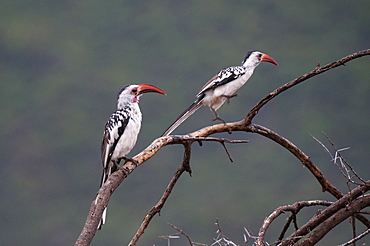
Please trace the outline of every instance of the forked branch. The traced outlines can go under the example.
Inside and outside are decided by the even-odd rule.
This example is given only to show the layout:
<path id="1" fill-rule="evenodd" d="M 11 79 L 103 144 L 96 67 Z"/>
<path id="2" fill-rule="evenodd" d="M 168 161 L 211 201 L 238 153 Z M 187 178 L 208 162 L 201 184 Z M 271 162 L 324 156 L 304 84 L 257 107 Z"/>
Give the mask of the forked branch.
<path id="1" fill-rule="evenodd" d="M 257 245 L 264 245 L 264 239 L 268 228 L 274 220 L 282 214 L 284 214 L 287 212 L 291 212 L 292 216 L 296 217 L 299 212 L 304 208 L 306 207 L 317 206 L 329 206 L 333 203 L 332 202 L 319 200 L 315 200 L 311 201 L 303 201 L 297 202 L 291 205 L 288 205 L 282 206 L 274 210 L 274 212 L 267 217 L 264 221 L 259 231 L 258 236 L 256 242 Z M 284 229 L 281 234 L 282 235 L 286 234 L 285 233 L 287 228 L 284 228 Z M 289 227 L 289 224 L 288 226 L 285 227 Z"/>
<path id="2" fill-rule="evenodd" d="M 251 124 L 253 119 L 258 113 L 260 109 L 275 97 L 288 89 L 306 80 L 336 67 L 343 65 L 352 60 L 370 54 L 370 48 L 347 56 L 335 62 L 329 64 L 322 67 L 318 66 L 310 72 L 276 89 L 265 97 L 253 107 L 243 120 L 237 122 L 225 124 L 220 124 L 209 126 L 184 136 L 168 136 L 155 139 L 147 148 L 132 158 L 138 163 L 134 163 L 127 161 L 121 169 L 109 176 L 107 180 L 97 193 L 97 203 L 92 202 L 90 208 L 84 227 L 75 245 L 89 245 L 93 238 L 96 232 L 98 224 L 104 209 L 107 205 L 111 195 L 127 176 L 129 175 L 139 166 L 155 155 L 160 149 L 167 145 L 178 144 L 183 144 L 187 141 L 217 141 L 222 144 L 234 141 L 206 138 L 214 133 L 238 131 L 251 132 L 255 132 L 260 134 L 279 143 L 282 147 L 286 148 L 300 160 L 316 177 L 322 186 L 324 191 L 328 191 L 337 198 L 344 196 L 328 182 L 321 172 L 302 151 L 295 147 L 283 138 L 279 138 L 277 134 L 272 134 L 273 132 L 264 127 Z M 175 174 L 173 179 L 176 179 L 176 173 L 181 172 L 179 176 L 185 171 L 190 171 L 190 169 L 186 169 L 185 165 L 181 165 L 179 169 Z M 361 221 L 370 228 L 370 222 L 363 218 Z M 163 205 L 159 204 L 159 210 Z M 187 151 L 185 146 L 185 152 Z"/>

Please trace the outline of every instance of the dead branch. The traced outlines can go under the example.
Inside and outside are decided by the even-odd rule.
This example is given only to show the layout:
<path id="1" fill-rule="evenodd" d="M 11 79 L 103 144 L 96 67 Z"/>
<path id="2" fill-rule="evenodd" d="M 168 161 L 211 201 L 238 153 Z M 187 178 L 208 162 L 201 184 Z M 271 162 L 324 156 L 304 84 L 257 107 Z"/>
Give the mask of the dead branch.
<path id="1" fill-rule="evenodd" d="M 185 236 L 186 237 L 188 241 L 191 246 L 193 245 L 193 243 L 189 236 L 189 235 L 179 228 L 170 223 L 166 223 L 168 224 L 175 229 L 181 234 Z"/>
<path id="2" fill-rule="evenodd" d="M 174 225 L 170 223 L 166 223 L 169 225 L 174 228 L 174 229 L 178 231 L 178 232 L 173 234 L 164 236 L 159 236 L 166 239 L 170 239 L 177 236 L 178 238 L 178 235 L 184 235 L 187 239 L 189 243 L 190 246 L 198 245 L 201 246 L 208 246 L 205 244 L 193 242 L 188 234 L 186 233 L 181 229 Z"/>
<path id="3" fill-rule="evenodd" d="M 212 245 L 216 244 L 216 243 L 220 245 L 225 245 L 221 243 L 226 243 L 226 245 L 237 246 L 232 240 L 225 236 L 222 230 L 219 222 L 217 218 L 215 223 L 217 227 L 217 229 L 216 233 L 218 234 L 216 239 L 214 239 L 215 241 Z"/>
<path id="4" fill-rule="evenodd" d="M 370 233 L 370 228 L 366 230 L 362 233 L 358 235 L 358 236 L 343 244 L 337 246 L 347 246 L 354 243 Z"/>
<path id="5" fill-rule="evenodd" d="M 262 135 L 272 140 L 280 145 L 292 153 L 297 159 L 301 161 L 304 166 L 311 172 L 318 181 L 322 187 L 323 192 L 327 191 L 328 192 L 338 199 L 344 196 L 335 186 L 331 184 L 328 180 L 322 173 L 320 169 L 311 161 L 309 157 L 291 142 L 278 134 L 267 128 L 255 124 L 251 124 L 248 128 L 251 132 L 257 133 Z M 366 227 L 370 227 L 370 221 L 360 214 L 356 214 L 355 217 L 363 223 Z"/>
<path id="6" fill-rule="evenodd" d="M 333 228 L 349 217 L 356 213 L 363 208 L 369 206 L 370 204 L 370 195 L 364 195 L 355 200 L 345 207 L 345 209 L 342 209 L 336 213 L 336 214 L 325 221 L 314 231 L 302 242 L 297 245 L 298 246 L 307 246 L 316 244 L 319 241 Z"/>
<path id="7" fill-rule="evenodd" d="M 369 206 L 370 200 L 370 195 L 362 195 L 366 192 L 370 190 L 370 180 L 365 185 L 359 186 L 349 192 L 320 213 L 316 215 L 312 218 L 304 225 L 297 230 L 291 235 L 282 241 L 280 245 L 283 246 L 291 245 L 296 242 L 304 236 L 312 232 L 315 228 L 319 226 L 319 227 L 309 238 L 314 241 L 320 238 L 320 239 L 329 231 L 339 223 L 341 223 L 337 221 L 342 221 L 352 215 L 354 215 L 361 211 L 362 208 Z M 327 222 L 331 220 L 331 224 Z M 306 239 L 304 242 L 307 243 Z M 315 234 L 316 236 L 312 235 Z"/>
<path id="8" fill-rule="evenodd" d="M 191 149 L 191 144 L 187 142 L 185 142 L 184 147 L 185 148 L 184 153 L 183 163 L 182 164 L 175 173 L 173 177 L 167 187 L 164 193 L 156 205 L 152 207 L 148 213 L 146 215 L 138 230 L 131 241 L 130 240 L 129 246 L 137 245 L 136 244 L 137 242 L 147 227 L 154 216 L 158 213 L 160 213 L 161 210 L 177 182 L 182 174 L 186 171 L 190 173 L 191 175 L 191 171 L 189 163 L 190 163 Z"/>
<path id="9" fill-rule="evenodd" d="M 164 193 L 157 204 L 147 213 L 140 227 L 135 235 L 129 244 L 131 246 L 135 245 L 146 228 L 155 214 L 159 213 L 163 206 L 173 189 L 176 183 L 185 170 L 191 175 L 192 172 L 190 167 L 191 145 L 194 141 L 213 141 L 220 142 L 224 147 L 230 159 L 231 158 L 224 144 L 225 143 L 246 143 L 250 141 L 244 140 L 231 140 L 220 138 L 199 137 L 195 138 L 188 137 L 184 137 L 179 139 L 184 146 L 184 153 L 183 162 L 174 175 L 166 189 Z"/>
<path id="10" fill-rule="evenodd" d="M 342 156 L 340 152 L 346 149 L 347 148 L 338 150 L 327 134 L 324 133 L 325 136 L 335 151 L 335 155 L 333 159 L 333 162 L 336 163 L 336 160 L 339 159 L 341 163 L 341 165 L 346 171 L 348 182 L 354 183 L 358 185 L 360 185 L 361 184 L 357 183 L 351 179 L 351 176 L 349 175 L 349 171 L 346 169 L 346 165 L 348 167 L 355 177 L 356 177 L 363 183 L 365 183 L 365 180 L 360 177 L 354 169 Z"/>
<path id="11" fill-rule="evenodd" d="M 90 210 L 84 227 L 80 235 L 75 244 L 76 245 L 89 245 L 95 235 L 97 228 L 99 222 L 104 209 L 108 204 L 111 195 L 127 176 L 133 172 L 136 168 L 144 163 L 157 153 L 156 152 L 163 147 L 168 145 L 179 144 L 187 145 L 189 143 L 205 141 L 209 141 L 220 142 L 224 147 L 224 143 L 247 143 L 249 140 L 230 140 L 222 138 L 209 138 L 205 136 L 201 137 L 179 136 L 169 136 L 165 137 L 162 137 L 155 140 L 143 151 L 132 158 L 137 162 L 134 163 L 128 159 L 121 168 L 109 176 L 107 180 L 98 191 L 96 200 L 99 202 L 93 201 L 90 207 Z M 169 185 L 173 185 L 168 194 L 170 193 L 177 180 L 181 175 L 183 171 L 188 171 L 191 175 L 190 165 L 182 165 L 175 174 Z M 148 217 L 149 220 L 147 225 L 142 224 L 139 230 L 142 230 L 141 235 L 149 223 L 151 219 L 156 213 L 154 209 L 153 214 Z M 184 157 L 183 164 L 187 160 L 184 153 Z M 177 176 L 177 172 L 181 172 L 178 177 Z M 166 196 L 163 202 L 164 203 L 167 198 Z"/>
<path id="12" fill-rule="evenodd" d="M 207 137 L 213 134 L 222 132 L 241 131 L 252 132 L 257 129 L 256 132 L 273 140 L 279 143 L 284 147 L 295 146 L 283 138 L 277 138 L 277 135 L 271 134 L 262 127 L 255 127 L 256 125 L 250 126 L 253 119 L 258 113 L 260 109 L 275 97 L 290 88 L 310 78 L 346 63 L 354 59 L 370 54 L 370 49 L 360 51 L 347 56 L 337 61 L 321 67 L 319 65 L 312 71 L 278 88 L 265 97 L 253 107 L 244 119 L 238 122 L 224 124 L 220 124 L 209 126 L 184 136 L 168 136 L 155 139 L 149 146 L 133 158 L 138 163 L 128 161 L 117 171 L 108 177 L 107 181 L 99 190 L 97 194 L 97 203 L 92 202 L 90 208 L 86 221 L 81 233 L 76 241 L 75 245 L 89 245 L 91 242 L 96 232 L 98 224 L 104 209 L 107 205 L 111 195 L 127 176 L 131 174 L 136 168 L 151 158 L 163 147 L 172 144 L 182 144 L 186 141 L 193 140 L 196 138 Z M 319 169 L 314 167 L 308 156 L 295 147 L 288 150 L 292 153 L 306 166 L 312 168 L 310 169 L 323 187 L 324 191 L 328 191 L 337 198 L 341 198 L 342 194 L 326 180 Z M 364 218 L 360 220 L 366 225 L 370 227 L 369 221 Z M 221 141 L 220 143 L 225 143 Z"/>
<path id="13" fill-rule="evenodd" d="M 282 206 L 274 210 L 274 212 L 267 217 L 264 221 L 259 231 L 258 236 L 256 242 L 257 245 L 265 245 L 264 240 L 264 238 L 268 228 L 273 221 L 282 214 L 286 212 L 291 212 L 294 217 L 305 207 L 316 206 L 329 206 L 333 203 L 332 202 L 319 200 L 315 200 L 311 201 L 303 201 L 297 202 L 291 205 L 288 205 Z M 283 232 L 280 234 L 284 235 L 284 230 L 286 231 L 285 226 Z"/>
<path id="14" fill-rule="evenodd" d="M 299 77 L 289 82 L 278 88 L 266 96 L 252 108 L 245 118 L 245 124 L 251 124 L 252 120 L 258 113 L 261 108 L 268 102 L 278 95 L 292 87 L 308 79 L 325 72 L 329 70 L 345 64 L 346 63 L 352 60 L 360 57 L 365 56 L 370 54 L 370 49 L 366 49 L 352 54 L 345 57 L 339 60 L 326 65 L 320 68 L 320 63 L 318 63 L 314 70 Z"/>

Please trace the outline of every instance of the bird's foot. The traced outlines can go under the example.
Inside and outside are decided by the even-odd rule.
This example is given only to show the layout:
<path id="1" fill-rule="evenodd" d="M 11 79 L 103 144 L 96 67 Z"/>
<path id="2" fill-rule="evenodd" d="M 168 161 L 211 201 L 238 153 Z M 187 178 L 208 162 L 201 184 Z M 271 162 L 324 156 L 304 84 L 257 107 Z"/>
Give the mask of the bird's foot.
<path id="1" fill-rule="evenodd" d="M 227 103 L 229 104 L 230 103 L 230 99 L 239 95 L 236 93 L 232 95 L 221 95 L 222 97 L 226 97 L 227 99 Z"/>
<path id="2" fill-rule="evenodd" d="M 125 162 L 130 161 L 135 165 L 136 168 L 138 166 L 138 162 L 132 158 L 126 157 L 122 157 L 121 160 L 122 158 Z"/>
<path id="3" fill-rule="evenodd" d="M 215 116 L 217 117 L 212 120 L 213 121 L 219 120 L 222 121 L 224 124 L 225 126 L 226 124 L 225 120 L 224 120 L 218 116 Z"/>
<path id="4" fill-rule="evenodd" d="M 226 127 L 226 122 L 221 118 L 217 116 L 217 117 L 212 120 L 214 121 L 219 120 L 223 122 Z M 229 128 L 228 127 L 227 132 L 230 134 L 232 134 L 232 130 Z"/>

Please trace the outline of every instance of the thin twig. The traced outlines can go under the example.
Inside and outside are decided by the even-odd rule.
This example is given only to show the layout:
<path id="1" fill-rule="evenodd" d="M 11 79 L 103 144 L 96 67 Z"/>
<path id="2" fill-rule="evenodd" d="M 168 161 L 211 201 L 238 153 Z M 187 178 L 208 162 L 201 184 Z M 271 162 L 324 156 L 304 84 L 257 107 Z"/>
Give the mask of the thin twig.
<path id="1" fill-rule="evenodd" d="M 370 228 L 367 229 L 367 230 L 360 234 L 358 236 L 343 244 L 337 246 L 347 246 L 354 243 L 355 242 L 359 240 L 370 233 Z"/>
<path id="2" fill-rule="evenodd" d="M 351 216 L 350 219 L 350 221 L 352 229 L 352 238 L 356 238 L 356 221 L 354 216 Z M 356 244 L 357 243 L 353 242 L 353 246 L 356 246 Z"/>
<path id="3" fill-rule="evenodd" d="M 324 133 L 325 136 L 329 142 L 336 151 L 336 152 L 334 160 L 336 160 L 338 157 L 341 162 L 342 166 L 348 166 L 353 174 L 363 183 L 366 183 L 366 181 L 360 177 L 351 165 L 341 156 L 340 151 L 346 150 L 348 148 L 344 148 L 339 150 L 338 151 L 334 144 L 328 136 Z M 350 181 L 352 181 L 351 178 Z M 358 184 L 357 182 L 356 184 Z"/>
<path id="4" fill-rule="evenodd" d="M 245 227 L 244 226 L 244 230 L 246 234 L 243 234 L 244 242 L 244 246 L 246 246 L 248 243 L 250 239 L 254 239 L 255 240 L 256 238 L 253 234 L 249 228 L 248 229 Z"/>
<path id="5" fill-rule="evenodd" d="M 349 181 L 351 181 L 351 178 L 348 171 L 344 165 L 344 170 L 345 168 L 346 172 L 345 174 L 342 169 L 337 163 L 338 156 L 338 152 L 342 150 L 337 150 L 334 148 L 336 150 L 335 157 L 331 154 L 329 150 L 324 144 L 311 134 L 310 134 L 312 138 L 320 144 L 325 150 L 331 158 L 331 159 L 338 169 L 343 176 Z M 342 166 L 343 168 L 343 165 Z"/>
<path id="6" fill-rule="evenodd" d="M 160 212 L 178 180 L 183 173 L 183 172 L 187 171 L 187 172 L 191 173 L 191 170 L 189 164 L 188 166 L 190 159 L 190 149 L 186 149 L 189 147 L 188 144 L 184 144 L 185 151 L 184 156 L 183 162 L 182 164 L 175 173 L 173 177 L 167 187 L 164 193 L 160 199 L 155 206 L 154 205 L 146 215 L 141 225 L 129 244 L 129 246 L 134 246 L 142 235 L 152 219 L 156 214 Z"/>
<path id="7" fill-rule="evenodd" d="M 228 245 L 237 246 L 233 241 L 224 235 L 219 222 L 217 218 L 215 223 L 217 227 L 217 229 L 216 233 L 218 234 L 216 239 L 214 239 L 215 241 L 212 245 L 218 244 L 219 245 L 224 245 L 225 242 L 227 246 Z"/>
<path id="8" fill-rule="evenodd" d="M 179 231 L 180 234 L 184 235 L 187 239 L 190 245 L 193 245 L 193 243 L 188 234 L 187 234 L 182 230 L 174 225 L 170 223 L 166 223 L 169 225 L 175 229 L 175 230 Z"/>

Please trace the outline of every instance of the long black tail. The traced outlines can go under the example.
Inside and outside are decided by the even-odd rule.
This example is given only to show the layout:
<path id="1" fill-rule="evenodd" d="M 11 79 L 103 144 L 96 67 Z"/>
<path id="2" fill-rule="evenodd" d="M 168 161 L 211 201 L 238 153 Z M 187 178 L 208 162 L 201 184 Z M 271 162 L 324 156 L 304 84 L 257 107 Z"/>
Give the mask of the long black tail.
<path id="1" fill-rule="evenodd" d="M 160 136 L 167 136 L 171 134 L 175 129 L 189 117 L 197 110 L 202 106 L 202 99 L 204 98 L 199 98 L 185 110 L 184 111 L 175 121 L 175 122 L 170 125 L 170 127 Z"/>
<path id="2" fill-rule="evenodd" d="M 109 167 L 104 168 L 103 171 L 102 177 L 101 179 L 101 183 L 100 187 L 105 183 L 109 175 L 116 171 L 118 169 L 118 165 L 116 163 L 112 162 L 110 162 L 108 166 Z M 98 225 L 98 230 L 101 230 L 102 225 L 105 224 L 106 218 L 107 208 L 106 206 L 103 212 L 102 217 Z M 95 200 L 95 205 L 97 202 L 97 200 Z"/>

